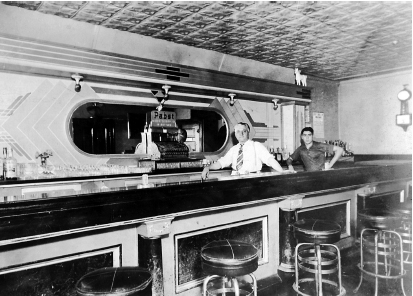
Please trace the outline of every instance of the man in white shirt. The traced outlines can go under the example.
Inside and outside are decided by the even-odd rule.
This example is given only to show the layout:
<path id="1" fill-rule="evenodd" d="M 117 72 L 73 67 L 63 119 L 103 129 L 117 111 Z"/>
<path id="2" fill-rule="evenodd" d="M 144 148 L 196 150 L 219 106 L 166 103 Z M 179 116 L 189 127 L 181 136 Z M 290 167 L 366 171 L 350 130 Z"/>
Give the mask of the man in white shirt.
<path id="1" fill-rule="evenodd" d="M 281 166 L 261 143 L 249 140 L 249 135 L 250 129 L 247 123 L 241 122 L 234 126 L 235 132 L 235 136 L 239 143 L 231 148 L 227 153 L 216 162 L 204 168 L 201 177 L 204 179 L 208 178 L 209 170 L 218 170 L 225 167 L 232 167 L 232 169 L 240 174 L 246 174 L 260 171 L 263 163 L 269 166 L 279 172 L 284 172 Z"/>

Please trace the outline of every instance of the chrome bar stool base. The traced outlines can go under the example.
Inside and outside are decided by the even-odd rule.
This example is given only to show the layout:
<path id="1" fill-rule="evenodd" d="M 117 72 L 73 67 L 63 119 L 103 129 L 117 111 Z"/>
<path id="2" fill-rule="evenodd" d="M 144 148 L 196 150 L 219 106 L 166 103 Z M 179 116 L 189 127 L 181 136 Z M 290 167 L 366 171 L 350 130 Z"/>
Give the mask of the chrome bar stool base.
<path id="1" fill-rule="evenodd" d="M 346 290 L 342 287 L 341 272 L 341 258 L 339 248 L 332 243 L 340 241 L 341 226 L 335 222 L 315 219 L 302 219 L 293 224 L 295 237 L 299 243 L 297 245 L 295 249 L 295 282 L 292 288 L 298 293 L 305 296 L 310 296 L 305 290 L 308 283 L 308 290 L 314 289 L 315 282 L 315 296 L 323 296 L 323 287 L 325 291 L 333 289 L 332 293 L 336 296 L 342 296 L 346 294 Z"/>
<path id="2" fill-rule="evenodd" d="M 252 283 L 248 283 L 248 285 L 240 286 L 238 281 L 236 277 L 222 277 L 217 275 L 213 275 L 209 276 L 204 280 L 203 285 L 203 296 L 227 295 L 229 293 L 236 296 L 253 296 L 251 295 L 257 296 L 257 281 L 254 275 L 252 273 L 248 275 L 252 278 Z"/>
<path id="3" fill-rule="evenodd" d="M 229 293 L 236 296 L 257 296 L 257 281 L 253 273 L 258 267 L 258 251 L 256 247 L 248 243 L 231 240 L 222 240 L 218 241 L 214 241 L 204 246 L 201 251 L 202 269 L 207 275 L 203 282 L 202 296 L 225 295 Z M 244 282 L 241 286 L 237 277 L 244 277 L 248 276 L 252 279 L 252 283 Z"/>
<path id="4" fill-rule="evenodd" d="M 403 279 L 406 274 L 403 264 L 403 242 L 400 234 L 394 231 L 371 228 L 365 228 L 361 231 L 360 240 L 360 249 L 361 259 L 359 264 L 357 265 L 361 272 L 359 285 L 352 291 L 356 294 L 363 282 L 363 276 L 370 276 L 374 278 L 375 284 L 375 291 L 374 295 L 377 296 L 378 294 L 379 279 L 394 280 L 400 280 L 401 288 L 403 295 L 406 296 L 404 288 Z M 369 255 L 375 257 L 371 261 L 366 261 L 364 257 Z"/>
<path id="5" fill-rule="evenodd" d="M 341 260 L 339 248 L 332 244 L 324 244 L 300 243 L 295 247 L 296 277 L 295 282 L 293 285 L 293 289 L 299 294 L 305 296 L 312 296 L 309 294 L 304 292 L 303 286 L 307 283 L 315 282 L 316 290 L 316 294 L 320 296 L 323 295 L 323 288 L 333 288 L 336 292 L 335 296 L 342 296 L 346 295 L 346 290 L 342 287 L 341 272 Z M 299 273 L 302 270 L 308 273 L 314 274 L 314 277 L 300 278 Z M 338 282 L 330 279 L 323 278 L 323 276 L 331 275 L 333 274 L 337 274 Z M 308 248 L 300 251 L 300 248 L 305 246 L 314 247 L 309 249 Z M 335 252 L 326 249 L 331 247 Z"/>

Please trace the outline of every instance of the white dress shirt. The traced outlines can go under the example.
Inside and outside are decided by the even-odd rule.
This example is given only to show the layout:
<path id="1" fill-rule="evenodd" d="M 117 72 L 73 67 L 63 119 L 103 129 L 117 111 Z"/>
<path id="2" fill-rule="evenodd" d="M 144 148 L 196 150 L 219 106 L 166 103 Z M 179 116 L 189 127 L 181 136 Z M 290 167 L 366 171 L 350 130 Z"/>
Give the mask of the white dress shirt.
<path id="1" fill-rule="evenodd" d="M 256 172 L 262 170 L 262 163 L 269 165 L 268 161 L 272 156 L 263 144 L 251 140 L 247 140 L 243 146 L 243 164 L 239 172 L 243 173 L 250 172 Z M 239 143 L 234 146 L 227 152 L 225 156 L 221 157 L 218 161 L 221 165 L 222 168 L 229 167 L 231 166 L 233 170 L 236 170 L 237 160 L 238 154 L 240 147 Z"/>

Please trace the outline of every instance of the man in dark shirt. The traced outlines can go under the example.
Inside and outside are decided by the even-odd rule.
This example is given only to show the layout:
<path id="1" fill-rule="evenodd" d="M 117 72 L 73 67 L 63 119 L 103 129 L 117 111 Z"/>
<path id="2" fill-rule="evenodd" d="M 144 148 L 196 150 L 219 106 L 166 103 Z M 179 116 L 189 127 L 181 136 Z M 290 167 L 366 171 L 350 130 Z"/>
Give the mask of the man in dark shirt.
<path id="1" fill-rule="evenodd" d="M 343 152 L 343 148 L 333 145 L 313 141 L 313 136 L 314 130 L 310 127 L 305 127 L 301 132 L 302 145 L 296 149 L 292 155 L 287 159 L 287 164 L 290 171 L 294 170 L 291 162 L 301 159 L 304 165 L 304 169 L 307 171 L 316 171 L 325 169 L 326 170 L 331 169 L 335 163 L 341 156 Z M 334 153 L 334 157 L 329 162 L 325 162 L 325 155 L 326 151 L 330 155 Z"/>

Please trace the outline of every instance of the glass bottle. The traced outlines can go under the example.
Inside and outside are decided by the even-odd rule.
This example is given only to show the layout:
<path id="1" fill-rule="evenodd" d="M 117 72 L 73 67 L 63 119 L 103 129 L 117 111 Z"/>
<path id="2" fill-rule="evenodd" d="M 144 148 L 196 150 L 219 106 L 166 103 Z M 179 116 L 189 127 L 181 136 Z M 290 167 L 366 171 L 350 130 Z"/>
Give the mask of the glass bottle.
<path id="1" fill-rule="evenodd" d="M 17 161 L 13 156 L 13 149 L 10 149 L 10 152 L 5 162 L 5 179 L 8 180 L 12 180 L 17 179 Z"/>
<path id="2" fill-rule="evenodd" d="M 274 153 L 274 149 L 272 145 L 269 150 L 270 154 L 275 158 L 276 158 Z"/>
<path id="3" fill-rule="evenodd" d="M 278 146 L 276 156 L 277 156 L 276 159 L 280 164 L 282 161 L 282 155 L 280 151 L 280 149 Z"/>
<path id="4" fill-rule="evenodd" d="M 325 152 L 324 154 L 325 158 L 324 163 L 324 169 L 327 170 L 329 169 L 329 163 L 328 152 Z"/>
<path id="5" fill-rule="evenodd" d="M 4 158 L 1 158 L 0 156 L 0 165 L 1 171 L 0 180 L 4 180 Z"/>
<path id="6" fill-rule="evenodd" d="M 285 145 L 284 148 L 280 149 L 282 150 L 283 158 L 284 161 L 288 161 L 287 160 L 290 156 L 290 154 L 287 149 L 287 145 Z"/>
<path id="7" fill-rule="evenodd" d="M 2 167 L 2 175 L 4 180 L 5 178 L 6 166 L 7 152 L 7 148 L 4 147 L 3 150 L 3 154 L 2 161 L 3 159 L 2 164 L 3 162 Z"/>

